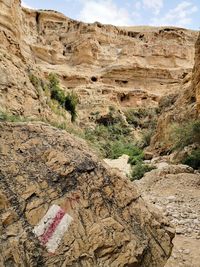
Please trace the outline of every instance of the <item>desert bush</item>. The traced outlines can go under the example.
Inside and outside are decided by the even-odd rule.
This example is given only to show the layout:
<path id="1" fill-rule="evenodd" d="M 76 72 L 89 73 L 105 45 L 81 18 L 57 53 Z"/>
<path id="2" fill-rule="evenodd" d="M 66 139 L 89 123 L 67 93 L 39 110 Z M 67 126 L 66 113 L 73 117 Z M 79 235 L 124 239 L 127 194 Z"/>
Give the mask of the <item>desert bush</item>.
<path id="1" fill-rule="evenodd" d="M 55 88 L 51 90 L 51 98 L 57 101 L 58 101 L 58 103 L 62 106 L 64 106 L 65 100 L 65 95 L 63 91 L 58 89 L 59 88 Z"/>
<path id="2" fill-rule="evenodd" d="M 0 112 L 0 121 L 16 122 L 23 122 L 27 120 L 27 119 L 21 116 L 12 114 L 10 113 L 5 112 L 1 111 Z"/>
<path id="3" fill-rule="evenodd" d="M 41 84 L 40 79 L 32 73 L 29 74 L 29 79 L 32 84 L 35 88 L 39 88 L 39 87 Z"/>
<path id="4" fill-rule="evenodd" d="M 78 95 L 76 93 L 72 92 L 70 94 L 69 92 L 65 98 L 65 100 L 64 105 L 66 110 L 70 112 L 71 116 L 71 121 L 74 122 L 77 116 L 77 112 L 76 109 L 78 102 Z"/>
<path id="5" fill-rule="evenodd" d="M 200 145 L 200 120 L 192 120 L 194 121 L 187 122 L 180 124 L 174 124 L 172 127 L 171 131 L 172 141 L 174 144 L 174 149 L 181 149 L 191 144 L 196 143 Z"/>
<path id="6" fill-rule="evenodd" d="M 78 102 L 78 96 L 76 93 L 72 92 L 65 95 L 64 91 L 60 88 L 59 81 L 56 75 L 52 73 L 50 73 L 48 78 L 49 82 L 49 87 L 51 94 L 51 99 L 53 99 L 57 101 L 61 106 L 71 114 L 71 121 L 74 122 L 77 116 L 77 112 L 76 109 Z"/>
<path id="7" fill-rule="evenodd" d="M 107 127 L 114 125 L 114 124 L 117 125 L 117 124 L 121 126 L 123 125 L 127 128 L 126 122 L 124 118 L 120 112 L 115 109 L 115 107 L 111 106 L 109 108 L 109 112 L 107 114 L 100 116 L 100 114 L 98 114 L 98 117 L 96 117 L 95 123 L 101 125 L 103 125 Z"/>
<path id="8" fill-rule="evenodd" d="M 44 82 L 41 78 L 40 78 L 36 76 L 32 73 L 29 73 L 29 79 L 32 84 L 35 88 L 39 97 L 41 97 L 43 94 L 44 88 L 43 90 Z"/>
<path id="9" fill-rule="evenodd" d="M 151 165 L 143 164 L 142 162 L 138 162 L 132 169 L 131 178 L 130 176 L 131 181 L 136 180 L 138 180 L 142 178 L 146 172 L 148 172 L 154 169 L 155 169 L 155 167 Z"/>
<path id="10" fill-rule="evenodd" d="M 155 124 L 157 120 L 157 109 L 155 108 L 136 108 L 134 109 L 130 109 L 128 110 L 124 113 L 126 117 L 127 122 L 134 127 L 147 128 L 155 128 Z"/>
<path id="11" fill-rule="evenodd" d="M 199 148 L 195 150 L 193 150 L 191 154 L 187 156 L 186 157 L 182 162 L 184 164 L 188 165 L 194 169 L 200 169 L 200 148 Z"/>
<path id="12" fill-rule="evenodd" d="M 51 95 L 51 99 L 53 99 L 57 101 L 63 108 L 64 106 L 65 100 L 65 96 L 64 91 L 60 88 L 59 83 L 59 81 L 56 75 L 52 73 L 51 74 L 50 73 L 48 77 L 49 83 L 49 87 Z"/>
<path id="13" fill-rule="evenodd" d="M 58 86 L 59 86 L 59 80 L 56 74 L 55 73 L 51 73 L 48 75 L 48 79 L 50 84 L 49 83 L 50 87 L 51 88 Z"/>
<path id="14" fill-rule="evenodd" d="M 166 110 L 164 109 L 169 108 L 173 106 L 176 101 L 178 97 L 178 94 L 172 94 L 164 96 L 160 99 L 159 103 L 159 107 L 160 111 L 162 110 Z"/>
<path id="15" fill-rule="evenodd" d="M 128 110 L 125 114 L 127 122 L 134 127 L 136 127 L 140 126 L 140 118 L 139 120 L 138 116 L 135 115 L 135 111 L 134 113 L 133 110 Z"/>
<path id="16" fill-rule="evenodd" d="M 137 147 L 132 143 L 126 143 L 125 140 L 121 139 L 122 140 L 111 142 L 110 145 L 105 146 L 107 147 L 107 157 L 112 159 L 116 159 L 124 154 L 128 155 L 129 157 L 129 162 L 132 166 L 133 165 L 142 160 L 144 156 L 143 152 Z"/>
<path id="17" fill-rule="evenodd" d="M 125 126 L 122 122 L 118 122 L 118 123 L 108 125 L 108 126 L 101 124 L 96 125 L 96 127 L 92 129 L 86 129 L 85 132 L 85 138 L 97 148 L 100 152 L 100 153 L 103 157 L 114 158 L 115 158 L 122 155 L 122 149 L 123 151 L 127 150 L 127 148 L 128 144 L 132 145 L 133 143 L 133 139 L 131 135 L 130 136 L 131 131 L 130 131 L 129 127 Z"/>
<path id="18" fill-rule="evenodd" d="M 142 148 L 142 149 L 150 145 L 151 139 L 154 133 L 154 130 L 150 128 L 151 129 L 144 129 L 142 132 L 141 140 L 139 140 L 138 144 L 137 142 L 138 147 Z"/>
<path id="19" fill-rule="evenodd" d="M 102 157 L 104 157 L 108 158 L 115 159 L 125 154 L 129 156 L 129 162 L 132 166 L 138 162 L 143 160 L 144 155 L 142 150 L 135 146 L 134 140 L 129 127 L 124 125 L 122 121 L 120 121 L 117 123 L 106 126 L 101 124 L 96 126 L 94 129 L 86 129 L 85 132 L 85 138 L 91 142 L 99 151 Z"/>

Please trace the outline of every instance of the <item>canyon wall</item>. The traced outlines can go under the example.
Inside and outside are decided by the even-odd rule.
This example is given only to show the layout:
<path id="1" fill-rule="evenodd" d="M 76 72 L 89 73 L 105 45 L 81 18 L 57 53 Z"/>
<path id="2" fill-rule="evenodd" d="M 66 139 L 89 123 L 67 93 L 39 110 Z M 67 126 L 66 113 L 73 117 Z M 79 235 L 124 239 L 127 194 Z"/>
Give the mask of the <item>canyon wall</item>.
<path id="1" fill-rule="evenodd" d="M 163 93 L 172 84 L 177 85 L 187 71 L 191 69 L 193 51 L 192 46 L 196 33 L 181 29 L 153 29 L 136 32 L 98 23 L 88 24 L 74 21 L 57 12 L 29 10 L 21 7 L 18 0 L 0 0 L 0 179 L 0 263 L 1 267 L 16 266 L 111 266 L 159 267 L 164 266 L 171 253 L 174 231 L 170 224 L 156 211 L 145 203 L 133 184 L 125 177 L 111 170 L 94 156 L 85 143 L 67 133 L 42 122 L 2 122 L 4 115 L 10 113 L 15 121 L 16 116 L 22 116 L 29 120 L 46 120 L 58 123 L 63 121 L 70 124 L 70 116 L 65 110 L 50 103 L 47 87 L 48 83 L 48 74 L 52 72 L 57 73 L 62 85 L 62 89 L 67 92 L 74 90 L 79 94 L 79 121 L 89 116 L 94 107 L 102 111 L 112 104 L 119 105 L 125 97 L 127 105 L 138 101 L 150 94 L 152 103 L 157 101 L 150 87 L 146 88 L 146 79 L 148 75 L 153 83 L 158 85 L 162 79 Z M 176 55 L 174 60 L 170 60 L 171 69 L 166 68 L 165 63 L 150 54 L 148 60 L 139 54 L 145 47 L 149 47 L 145 54 L 157 49 L 153 46 L 158 46 L 163 58 L 173 51 Z M 155 41 L 157 35 L 171 40 L 170 51 Z M 185 47 L 181 52 L 177 52 L 179 45 Z M 174 35 L 180 35 L 179 42 L 175 41 Z M 117 72 L 121 69 L 122 76 Z M 130 57 L 127 56 L 130 48 Z M 189 56 L 191 62 L 186 60 Z M 157 80 L 157 72 L 160 76 Z M 159 66 L 154 66 L 159 62 Z"/>
<path id="2" fill-rule="evenodd" d="M 155 149 L 156 152 L 163 153 L 170 152 L 173 146 L 173 140 L 171 137 L 171 132 L 173 124 L 188 122 L 198 119 L 200 110 L 200 74 L 199 70 L 200 64 L 200 37 L 198 37 L 195 46 L 195 62 L 193 70 L 189 78 L 185 78 L 180 86 L 181 90 L 176 96 L 174 103 L 170 103 L 170 97 L 166 96 L 166 103 L 169 102 L 167 106 L 163 110 L 158 120 L 158 125 L 151 143 L 151 148 Z"/>
<path id="3" fill-rule="evenodd" d="M 195 89 L 196 94 L 197 110 L 199 115 L 200 113 L 200 33 L 197 41 L 196 44 L 195 62 L 195 65 L 193 71 L 193 86 Z"/>
<path id="4" fill-rule="evenodd" d="M 18 1 L 1 1 L 0 27 L 1 41 L 0 41 L 2 64 L 10 66 L 7 70 L 1 69 L 1 90 L 5 91 L 1 95 L 1 107 L 12 112 L 26 116 L 43 117 L 50 117 L 54 116 L 58 119 L 56 115 L 52 113 L 45 101 L 45 96 L 38 96 L 38 92 L 30 83 L 30 72 L 42 79 L 46 78 L 50 72 L 57 73 L 63 87 L 66 92 L 73 90 L 79 94 L 79 121 L 89 121 L 92 112 L 106 113 L 111 105 L 123 110 L 130 107 L 151 106 L 157 107 L 160 98 L 164 95 L 181 91 L 180 86 L 186 76 L 190 74 L 194 63 L 194 47 L 197 37 L 197 32 L 180 28 L 168 27 L 117 27 L 98 23 L 88 24 L 72 20 L 57 12 L 52 11 L 32 10 L 21 8 Z M 11 82 L 9 79 L 11 74 L 13 78 Z M 12 90 L 9 89 L 12 84 Z"/>

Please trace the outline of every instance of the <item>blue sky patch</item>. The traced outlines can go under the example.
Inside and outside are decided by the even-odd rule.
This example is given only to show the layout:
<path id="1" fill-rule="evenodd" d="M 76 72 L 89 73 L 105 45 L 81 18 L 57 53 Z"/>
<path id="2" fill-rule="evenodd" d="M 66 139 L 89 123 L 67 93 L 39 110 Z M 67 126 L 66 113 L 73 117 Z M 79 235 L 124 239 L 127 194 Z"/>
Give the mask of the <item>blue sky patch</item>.
<path id="1" fill-rule="evenodd" d="M 86 22 L 93 22 L 98 21 L 102 23 L 120 26 L 152 25 L 153 26 L 176 26 L 200 30 L 200 0 L 126 0 L 56 0 L 52 1 L 46 0 L 25 0 L 21 2 L 23 6 L 38 9 L 51 9 L 59 11 L 63 13 L 68 17 Z"/>

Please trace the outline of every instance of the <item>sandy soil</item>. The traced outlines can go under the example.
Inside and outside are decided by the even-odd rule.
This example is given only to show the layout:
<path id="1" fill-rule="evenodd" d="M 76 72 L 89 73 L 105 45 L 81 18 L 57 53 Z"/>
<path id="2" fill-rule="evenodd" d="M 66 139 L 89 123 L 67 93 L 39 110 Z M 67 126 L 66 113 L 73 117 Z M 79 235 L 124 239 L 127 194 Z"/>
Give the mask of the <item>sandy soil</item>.
<path id="1" fill-rule="evenodd" d="M 158 169 L 147 173 L 141 180 L 136 182 L 144 198 L 145 199 L 157 208 L 164 213 L 164 214 L 174 226 L 176 230 L 176 235 L 173 242 L 174 246 L 172 254 L 165 267 L 200 267 L 200 174 L 187 167 L 180 165 L 175 166 L 164 164 Z"/>

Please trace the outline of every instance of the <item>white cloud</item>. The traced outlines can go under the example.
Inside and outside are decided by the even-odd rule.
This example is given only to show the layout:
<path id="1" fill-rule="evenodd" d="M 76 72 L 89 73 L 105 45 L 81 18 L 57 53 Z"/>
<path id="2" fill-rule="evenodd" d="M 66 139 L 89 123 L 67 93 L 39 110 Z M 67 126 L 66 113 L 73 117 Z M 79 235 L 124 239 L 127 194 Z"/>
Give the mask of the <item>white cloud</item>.
<path id="1" fill-rule="evenodd" d="M 22 0 L 21 4 L 23 7 L 31 9 L 35 9 L 34 8 L 30 6 L 23 1 Z"/>
<path id="2" fill-rule="evenodd" d="M 192 14 L 196 12 L 197 12 L 198 8 L 190 2 L 186 1 L 184 1 L 179 4 L 173 9 L 169 10 L 167 14 L 162 17 L 156 17 L 152 19 L 151 25 L 171 25 L 176 26 L 185 27 L 191 24 L 192 20 Z"/>
<path id="3" fill-rule="evenodd" d="M 160 11 L 164 4 L 164 0 L 143 0 L 143 6 L 144 8 L 148 8 L 153 10 L 154 14 L 158 15 L 160 12 Z"/>
<path id="4" fill-rule="evenodd" d="M 79 19 L 86 22 L 93 22 L 98 21 L 105 24 L 111 24 L 119 26 L 122 26 L 131 25 L 131 19 L 128 11 L 124 8 L 120 8 L 111 0 L 89 0 L 85 1 L 82 1 L 83 7 L 79 15 Z"/>

